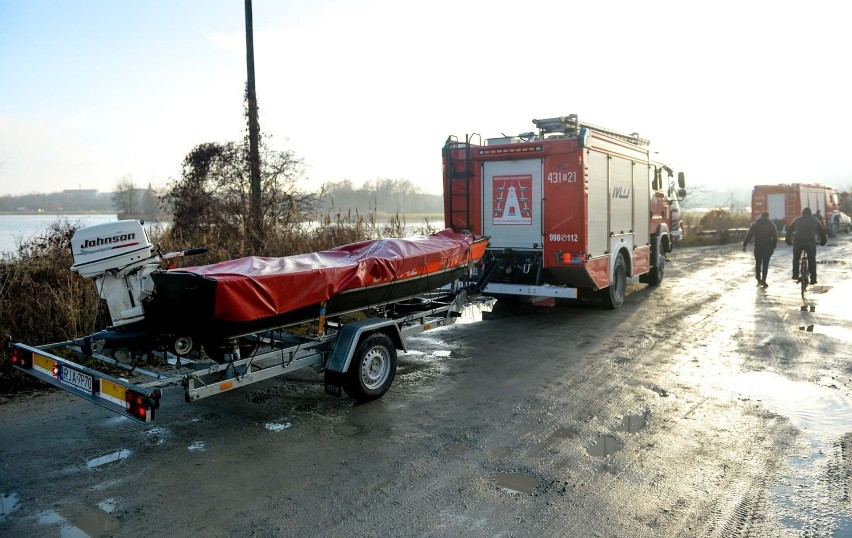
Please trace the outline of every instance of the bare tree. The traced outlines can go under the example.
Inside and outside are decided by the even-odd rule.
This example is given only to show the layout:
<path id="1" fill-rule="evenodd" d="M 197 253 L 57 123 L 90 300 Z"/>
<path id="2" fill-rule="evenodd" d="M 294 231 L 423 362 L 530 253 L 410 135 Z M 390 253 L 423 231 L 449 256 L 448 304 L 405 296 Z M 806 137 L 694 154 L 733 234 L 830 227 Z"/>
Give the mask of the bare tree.
<path id="1" fill-rule="evenodd" d="M 215 244 L 223 248 L 229 256 L 242 256 L 250 253 L 259 254 L 256 247 L 249 244 L 252 230 L 251 179 L 248 145 L 231 142 L 222 144 L 208 143 L 197 145 L 185 158 L 181 178 L 172 182 L 163 199 L 173 211 L 172 232 L 186 241 L 208 245 Z M 310 217 L 316 209 L 318 198 L 316 194 L 299 192 L 298 182 L 304 175 L 304 163 L 290 151 L 272 150 L 262 143 L 260 152 L 261 168 L 261 218 L 265 236 L 275 233 L 278 228 L 300 222 Z"/>
<path id="2" fill-rule="evenodd" d="M 131 214 L 136 212 L 137 206 L 137 191 L 131 174 L 126 174 L 117 180 L 116 187 L 112 197 L 115 209 L 121 212 Z"/>

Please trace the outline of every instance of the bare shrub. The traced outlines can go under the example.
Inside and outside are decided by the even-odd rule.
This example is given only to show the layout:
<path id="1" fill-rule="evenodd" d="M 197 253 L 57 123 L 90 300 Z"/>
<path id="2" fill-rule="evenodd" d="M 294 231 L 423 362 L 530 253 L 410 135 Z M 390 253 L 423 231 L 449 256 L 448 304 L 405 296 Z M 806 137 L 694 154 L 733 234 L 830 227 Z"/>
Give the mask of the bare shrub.
<path id="1" fill-rule="evenodd" d="M 60 219 L 49 225 L 44 233 L 29 240 L 17 243 L 17 259 L 0 261 L 0 323 L 0 333 L 10 335 L 14 341 L 37 344 L 68 340 L 92 332 L 109 322 L 108 314 L 91 282 L 70 271 L 72 260 L 70 248 L 70 238 L 81 223 Z M 37 386 L 36 382 L 27 376 L 20 376 L 5 359 L 0 365 L 0 393 L 7 393 L 15 387 Z"/>

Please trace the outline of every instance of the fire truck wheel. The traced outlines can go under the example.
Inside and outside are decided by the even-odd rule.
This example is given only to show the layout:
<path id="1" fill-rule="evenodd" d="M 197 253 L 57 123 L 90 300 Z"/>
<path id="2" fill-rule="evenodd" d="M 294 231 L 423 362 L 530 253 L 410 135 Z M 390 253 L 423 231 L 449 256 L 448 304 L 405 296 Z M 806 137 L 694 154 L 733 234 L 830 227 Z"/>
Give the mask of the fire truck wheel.
<path id="1" fill-rule="evenodd" d="M 661 253 L 657 253 L 657 259 L 655 265 L 652 266 L 648 274 L 647 283 L 652 286 L 660 285 L 664 277 L 665 265 L 665 256 Z"/>
<path id="2" fill-rule="evenodd" d="M 600 296 L 605 306 L 611 309 L 617 309 L 623 305 L 626 288 L 627 275 L 626 264 L 622 255 L 618 255 L 615 262 L 610 286 L 604 289 L 600 290 Z"/>
<path id="3" fill-rule="evenodd" d="M 359 402 L 364 402 L 380 398 L 390 387 L 395 377 L 397 362 L 396 349 L 391 339 L 385 333 L 377 332 L 365 337 L 356 350 L 343 381 L 343 387 L 348 396 Z"/>

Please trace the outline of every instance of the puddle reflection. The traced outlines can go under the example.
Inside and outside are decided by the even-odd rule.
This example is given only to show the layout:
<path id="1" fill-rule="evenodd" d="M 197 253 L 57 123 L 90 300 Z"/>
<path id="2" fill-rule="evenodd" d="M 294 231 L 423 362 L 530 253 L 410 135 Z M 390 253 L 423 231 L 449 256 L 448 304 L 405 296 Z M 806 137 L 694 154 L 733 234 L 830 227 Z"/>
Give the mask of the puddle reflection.
<path id="1" fill-rule="evenodd" d="M 129 450 L 123 449 L 112 453 L 88 460 L 86 465 L 90 468 L 94 468 L 123 460 L 131 455 L 131 451 Z"/>
<path id="2" fill-rule="evenodd" d="M 0 522 L 1 522 L 7 519 L 9 515 L 20 507 L 19 501 L 17 493 L 2 493 L 0 496 L 0 508 L 2 508 L 2 513 L 0 513 Z"/>
<path id="3" fill-rule="evenodd" d="M 761 401 L 774 413 L 787 417 L 802 429 L 816 433 L 843 434 L 852 430 L 852 402 L 839 390 L 804 382 L 798 382 L 770 372 L 749 372 L 731 379 L 729 388 L 746 398 Z"/>
<path id="4" fill-rule="evenodd" d="M 468 324 L 482 321 L 484 313 L 491 313 L 497 300 L 493 298 L 478 298 L 465 304 L 460 316 L 455 323 L 460 324 Z"/>
<path id="5" fill-rule="evenodd" d="M 526 473 L 497 473 L 493 476 L 498 487 L 507 492 L 514 494 L 532 494 L 538 486 L 539 482 L 538 478 Z"/>
<path id="6" fill-rule="evenodd" d="M 111 499 L 100 504 L 106 504 L 110 511 L 108 511 L 100 506 L 96 507 L 79 504 L 70 506 L 58 512 L 52 511 L 40 512 L 37 517 L 38 523 L 44 526 L 63 524 L 59 534 L 64 538 L 94 538 L 114 535 L 121 528 L 120 521 L 110 513 L 114 508 L 114 500 Z"/>
<path id="7" fill-rule="evenodd" d="M 624 416 L 618 426 L 616 426 L 616 430 L 631 433 L 637 432 L 645 428 L 650 423 L 650 416 L 646 413 L 639 415 L 628 415 Z"/>
<path id="8" fill-rule="evenodd" d="M 598 457 L 605 457 L 617 452 L 623 448 L 623 443 L 613 436 L 608 434 L 606 435 L 599 435 L 595 443 L 586 449 L 588 454 Z"/>

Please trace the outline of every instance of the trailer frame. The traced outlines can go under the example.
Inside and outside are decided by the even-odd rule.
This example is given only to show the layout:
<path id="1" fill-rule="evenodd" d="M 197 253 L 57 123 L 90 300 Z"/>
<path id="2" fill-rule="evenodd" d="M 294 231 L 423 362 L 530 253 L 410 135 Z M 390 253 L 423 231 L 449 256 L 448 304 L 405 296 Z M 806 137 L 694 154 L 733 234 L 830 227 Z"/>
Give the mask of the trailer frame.
<path id="1" fill-rule="evenodd" d="M 129 418 L 144 423 L 153 421 L 163 395 L 162 388 L 172 385 L 182 385 L 186 402 L 192 402 L 306 368 L 325 374 L 325 393 L 340 396 L 345 392 L 356 401 L 368 401 L 381 397 L 389 389 L 395 375 L 397 349 L 406 350 L 405 337 L 453 324 L 460 316 L 468 297 L 468 289 L 459 281 L 447 287 L 419 295 L 415 298 L 363 310 L 364 318 L 352 321 L 317 316 L 315 333 L 299 335 L 276 327 L 230 339 L 233 349 L 222 357 L 223 361 L 210 363 L 199 356 L 198 361 L 163 351 L 159 356 L 172 370 L 171 375 L 135 364 L 129 364 L 101 354 L 84 352 L 83 338 L 36 346 L 18 342 L 11 344 L 13 366 L 23 373 Z M 63 357 L 59 353 L 84 360 L 127 370 L 136 377 L 147 378 L 144 382 L 130 380 Z M 364 360 L 376 360 L 377 365 L 390 370 L 382 372 L 375 385 L 358 383 L 358 370 L 375 366 L 362 364 Z M 371 336 L 377 334 L 381 349 L 366 358 L 357 356 L 359 346 Z M 256 346 L 253 352 L 245 353 L 241 350 L 247 341 Z"/>

